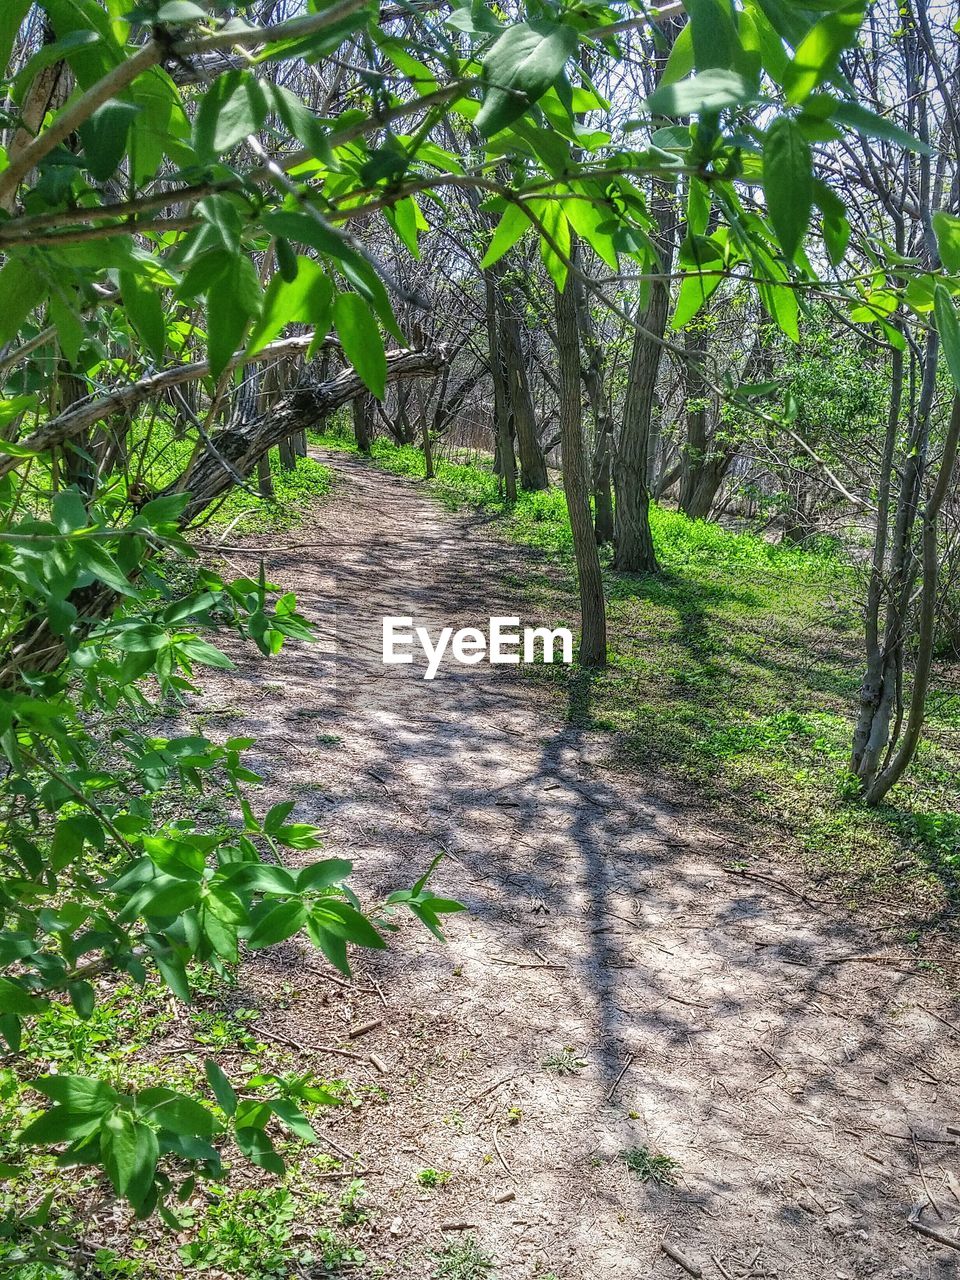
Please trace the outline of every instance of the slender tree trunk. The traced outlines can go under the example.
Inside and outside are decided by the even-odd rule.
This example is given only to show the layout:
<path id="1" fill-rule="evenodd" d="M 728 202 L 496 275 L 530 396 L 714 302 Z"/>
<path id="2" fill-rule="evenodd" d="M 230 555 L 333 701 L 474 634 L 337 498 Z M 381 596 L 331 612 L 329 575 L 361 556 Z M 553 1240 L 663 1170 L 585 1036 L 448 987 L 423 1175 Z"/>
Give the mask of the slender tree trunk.
<path id="1" fill-rule="evenodd" d="M 694 518 L 705 513 L 692 511 L 694 495 L 700 486 L 700 477 L 708 457 L 708 428 L 706 391 L 702 363 L 706 348 L 706 334 L 701 326 L 686 328 L 684 335 L 686 359 L 683 374 L 684 398 L 686 406 L 686 440 L 681 451 L 682 470 L 680 483 L 679 506 L 684 513 Z"/>
<path id="2" fill-rule="evenodd" d="M 651 421 L 662 350 L 661 341 L 665 332 L 670 303 L 669 288 L 667 281 L 656 281 L 651 284 L 649 301 L 639 317 L 639 327 L 635 332 L 620 434 L 614 460 L 614 481 L 616 493 L 614 567 L 622 572 L 653 573 L 659 569 L 650 532 L 648 472 Z M 673 261 L 674 216 L 669 189 L 658 183 L 650 206 L 659 230 L 657 241 L 662 272 L 669 273 Z"/>
<path id="3" fill-rule="evenodd" d="M 257 464 L 258 491 L 261 497 L 266 500 L 273 500 L 275 495 L 270 463 L 270 457 L 269 452 L 261 456 Z"/>
<path id="4" fill-rule="evenodd" d="M 520 326 L 509 301 L 503 298 L 502 284 L 499 290 L 502 308 L 500 324 L 500 332 L 509 405 L 516 436 L 520 463 L 520 485 L 522 489 L 534 491 L 549 488 L 549 481 L 545 458 L 538 439 L 536 413 L 520 342 Z"/>
<path id="5" fill-rule="evenodd" d="M 960 395 L 955 395 L 951 418 L 943 448 L 938 476 L 923 511 L 921 541 L 921 566 L 922 580 L 916 632 L 916 652 L 907 720 L 898 744 L 891 748 L 885 767 L 865 785 L 864 798 L 868 805 L 879 804 L 904 773 L 915 755 L 925 719 L 926 703 L 932 668 L 936 630 L 939 577 L 938 537 L 940 513 L 946 496 L 953 484 L 960 436 Z"/>
<path id="6" fill-rule="evenodd" d="M 484 272 L 485 296 L 485 309 L 491 377 L 494 391 L 494 407 L 496 430 L 496 471 L 503 477 L 505 497 L 508 503 L 515 503 L 517 496 L 516 467 L 507 390 L 503 367 L 500 346 L 500 329 L 496 301 L 496 280 L 489 269 Z"/>
<path id="7" fill-rule="evenodd" d="M 606 665 L 606 622 L 604 593 L 599 557 L 591 516 L 588 478 L 582 426 L 581 377 L 576 298 L 572 279 L 569 275 L 564 290 L 556 293 L 555 301 L 560 383 L 560 418 L 563 484 L 572 533 L 578 580 L 582 621 L 579 660 L 582 666 L 597 667 Z"/>
<path id="8" fill-rule="evenodd" d="M 358 449 L 361 454 L 369 456 L 372 448 L 372 397 L 368 394 L 362 394 L 354 399 L 352 403 L 352 411 L 355 440 Z"/>
<path id="9" fill-rule="evenodd" d="M 611 456 L 613 444 L 613 417 L 611 404 L 605 388 L 602 351 L 582 280 L 575 278 L 574 285 L 579 334 L 586 360 L 582 371 L 583 379 L 591 405 L 594 427 L 594 442 L 591 473 L 594 502 L 594 532 L 597 543 L 601 545 L 612 542 L 614 534 L 614 519 L 611 480 Z"/>

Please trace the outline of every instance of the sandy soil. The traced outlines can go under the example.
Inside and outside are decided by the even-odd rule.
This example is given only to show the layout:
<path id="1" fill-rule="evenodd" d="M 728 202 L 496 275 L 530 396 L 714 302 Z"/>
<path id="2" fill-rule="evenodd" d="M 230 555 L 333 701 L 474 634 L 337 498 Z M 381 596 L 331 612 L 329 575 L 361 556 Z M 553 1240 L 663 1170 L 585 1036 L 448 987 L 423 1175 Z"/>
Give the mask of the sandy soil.
<path id="1" fill-rule="evenodd" d="M 447 513 L 415 485 L 331 453 L 339 481 L 333 495 L 302 528 L 261 542 L 270 576 L 293 590 L 325 638 L 270 665 L 251 658 L 205 682 L 204 711 L 228 713 L 223 732 L 255 735 L 268 799 L 297 796 L 295 817 L 323 827 L 327 854 L 355 859 L 357 888 L 366 900 L 413 882 L 440 849 L 448 854 L 435 883 L 471 911 L 451 919 L 446 948 L 406 921 L 388 952 L 360 957 L 353 989 L 328 979 L 318 959 L 292 943 L 258 955 L 244 967 L 242 1003 L 259 1002 L 262 1027 L 301 1046 L 303 1066 L 382 1088 L 386 1096 L 327 1121 L 334 1148 L 357 1153 L 371 1193 L 371 1221 L 363 1245 L 374 1276 L 427 1277 L 430 1253 L 470 1229 L 495 1261 L 500 1280 L 635 1280 L 686 1274 L 663 1250 L 664 1241 L 708 1280 L 753 1277 L 943 1277 L 955 1274 L 960 1253 L 910 1227 L 907 1216 L 923 1205 L 921 1224 L 952 1239 L 960 1225 L 960 1163 L 951 1125 L 958 1124 L 958 1041 L 953 1004 L 908 958 L 813 899 L 775 848 L 647 782 L 604 767 L 613 740 L 568 723 L 566 688 L 519 677 L 508 667 L 448 665 L 428 684 L 420 666 L 383 667 L 379 619 L 406 613 L 432 628 L 481 623 L 501 612 L 535 624 L 545 568 L 533 555 L 498 541 L 482 517 Z M 622 1159 L 634 1147 L 665 1154 L 677 1161 L 674 1187 L 643 1181 Z M 564 1076 L 542 1064 L 568 1046 L 585 1066 Z M 414 1177 L 425 1166 L 453 1172 L 445 1187 L 424 1191 Z M 351 1041 L 348 1029 L 376 1018 L 380 1025 Z M 355 1060 L 315 1051 L 321 1045 L 348 1047 Z M 249 571 L 256 559 L 230 551 L 235 566 Z"/>

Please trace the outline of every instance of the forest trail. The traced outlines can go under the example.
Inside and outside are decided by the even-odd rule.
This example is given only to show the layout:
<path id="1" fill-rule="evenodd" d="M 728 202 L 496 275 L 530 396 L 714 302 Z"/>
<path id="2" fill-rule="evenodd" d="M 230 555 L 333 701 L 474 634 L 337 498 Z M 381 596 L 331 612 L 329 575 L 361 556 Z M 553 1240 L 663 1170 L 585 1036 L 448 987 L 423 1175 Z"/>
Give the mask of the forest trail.
<path id="1" fill-rule="evenodd" d="M 267 783 L 260 805 L 296 796 L 295 818 L 323 827 L 326 855 L 355 860 L 354 883 L 365 902 L 415 881 L 439 850 L 448 852 L 435 886 L 466 903 L 471 913 L 449 917 L 448 946 L 405 919 L 386 952 L 357 955 L 355 986 L 344 987 L 298 942 L 259 953 L 244 965 L 237 1001 L 261 1009 L 257 1028 L 300 1045 L 299 1068 L 351 1079 L 364 1101 L 324 1117 L 334 1149 L 358 1153 L 370 1196 L 364 1275 L 425 1279 L 431 1254 L 470 1226 L 502 1280 L 636 1280 L 685 1274 L 660 1248 L 665 1238 L 710 1280 L 751 1277 L 928 1277 L 953 1275 L 958 1254 L 911 1230 L 906 1216 L 929 1196 L 924 1222 L 951 1236 L 960 1210 L 960 1160 L 946 1125 L 958 1123 L 958 1038 L 949 997 L 893 949 L 809 899 L 776 857 L 690 802 L 603 766 L 615 740 L 568 722 L 565 684 L 522 678 L 510 667 L 444 665 L 432 684 L 422 680 L 422 665 L 386 667 L 381 663 L 381 617 L 408 614 L 429 627 L 483 625 L 497 613 L 559 624 L 536 614 L 546 570 L 535 554 L 499 541 L 481 515 L 447 512 L 414 483 L 376 471 L 350 455 L 328 454 L 338 484 L 301 528 L 249 541 L 250 552 L 228 552 L 234 568 L 251 572 L 263 550 L 268 577 L 292 590 L 325 637 L 317 646 L 291 647 L 275 665 L 241 655 L 239 669 L 206 677 L 201 711 L 224 715 L 223 736 L 250 732 Z M 621 1153 L 641 1147 L 676 1160 L 676 1186 L 660 1186 L 628 1169 Z M 542 1064 L 568 1046 L 585 1064 L 579 1074 L 562 1075 Z M 424 1191 L 415 1175 L 425 1167 L 453 1172 L 446 1186 Z M 318 1044 L 347 1047 L 358 1059 L 313 1052 Z M 348 1030 L 376 1019 L 380 1024 L 353 1040 Z"/>

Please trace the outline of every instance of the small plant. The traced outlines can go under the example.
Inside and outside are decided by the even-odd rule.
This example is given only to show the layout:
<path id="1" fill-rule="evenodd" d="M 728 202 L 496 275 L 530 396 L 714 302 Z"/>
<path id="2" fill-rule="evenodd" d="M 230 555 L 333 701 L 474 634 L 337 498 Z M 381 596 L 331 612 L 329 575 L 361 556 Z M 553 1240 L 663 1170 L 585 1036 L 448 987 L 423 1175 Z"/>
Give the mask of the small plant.
<path id="1" fill-rule="evenodd" d="M 419 1171 L 416 1175 L 416 1180 L 419 1185 L 426 1188 L 434 1188 L 444 1186 L 449 1181 L 452 1176 L 452 1172 L 445 1170 L 439 1170 L 431 1168 L 426 1168 Z"/>
<path id="2" fill-rule="evenodd" d="M 352 1179 L 348 1185 L 341 1193 L 339 1198 L 340 1218 L 341 1226 L 351 1226 L 367 1221 L 369 1216 L 365 1207 L 367 1196 L 365 1185 L 362 1179 Z"/>
<path id="3" fill-rule="evenodd" d="M 578 1055 L 574 1048 L 565 1045 L 560 1051 L 548 1055 L 543 1061 L 542 1065 L 544 1069 L 552 1071 L 559 1075 L 565 1076 L 570 1075 L 579 1075 L 581 1071 L 587 1067 L 587 1062 Z"/>
<path id="4" fill-rule="evenodd" d="M 519 1124 L 523 1116 L 522 1110 L 518 1105 L 513 1105 L 508 1108 L 507 1115 L 508 1124 L 513 1125 Z"/>
<path id="5" fill-rule="evenodd" d="M 674 1158 L 665 1154 L 652 1152 L 647 1147 L 637 1147 L 623 1151 L 622 1157 L 628 1168 L 639 1176 L 643 1182 L 651 1181 L 662 1186 L 671 1186 L 675 1184 L 680 1167 L 679 1162 Z"/>
<path id="6" fill-rule="evenodd" d="M 482 1280 L 493 1271 L 495 1265 L 492 1259 L 482 1251 L 475 1237 L 468 1235 L 460 1241 L 451 1242 L 443 1250 L 432 1255 L 437 1263 L 433 1273 L 434 1280 Z"/>

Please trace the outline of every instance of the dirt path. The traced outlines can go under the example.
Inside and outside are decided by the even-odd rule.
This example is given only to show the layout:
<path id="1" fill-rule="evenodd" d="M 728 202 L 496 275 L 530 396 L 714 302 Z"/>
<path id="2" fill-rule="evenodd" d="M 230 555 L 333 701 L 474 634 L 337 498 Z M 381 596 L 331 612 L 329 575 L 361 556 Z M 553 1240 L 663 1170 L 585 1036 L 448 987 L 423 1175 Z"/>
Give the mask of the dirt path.
<path id="1" fill-rule="evenodd" d="M 945 1125 L 959 1123 L 957 1034 L 934 1017 L 953 1018 L 947 998 L 883 945 L 796 896 L 774 851 L 757 850 L 675 797 L 647 793 L 644 781 L 603 769 L 611 737 L 570 727 L 562 690 L 517 677 L 507 668 L 445 666 L 432 684 L 414 667 L 381 665 L 380 618 L 405 613 L 436 629 L 513 613 L 534 624 L 544 571 L 533 556 L 497 541 L 481 518 L 446 513 L 414 484 L 371 470 L 350 456 L 328 456 L 341 481 L 310 525 L 269 542 L 307 546 L 265 556 L 269 576 L 296 590 L 303 609 L 325 629 L 326 643 L 291 651 L 274 667 L 254 661 L 207 683 L 206 706 L 232 715 L 227 732 L 256 735 L 270 794 L 297 796 L 296 817 L 322 825 L 329 854 L 355 858 L 357 887 L 366 899 L 412 882 L 441 847 L 449 853 L 436 884 L 471 908 L 452 920 L 447 948 L 406 923 L 389 952 L 361 958 L 354 990 L 327 980 L 299 946 L 277 947 L 246 966 L 244 1001 L 259 1001 L 262 1025 L 303 1045 L 340 1043 L 377 1056 L 384 1068 L 325 1055 L 303 1060 L 323 1072 L 381 1088 L 351 1115 L 330 1118 L 330 1137 L 361 1157 L 371 1195 L 366 1274 L 426 1278 L 433 1267 L 427 1255 L 471 1224 L 502 1280 L 629 1280 L 685 1274 L 660 1249 L 664 1238 L 701 1268 L 704 1277 L 928 1277 L 953 1275 L 960 1255 L 909 1228 L 907 1213 L 930 1195 L 923 1221 L 952 1236 L 960 1197 L 958 1151 Z M 621 1153 L 642 1147 L 676 1160 L 676 1186 L 659 1186 L 629 1170 Z M 579 1074 L 561 1075 L 542 1064 L 568 1046 L 587 1064 Z M 414 1176 L 426 1167 L 453 1172 L 446 1187 L 425 1192 Z M 348 1026 L 377 1017 L 382 1024 L 358 1041 L 346 1040 Z"/>

